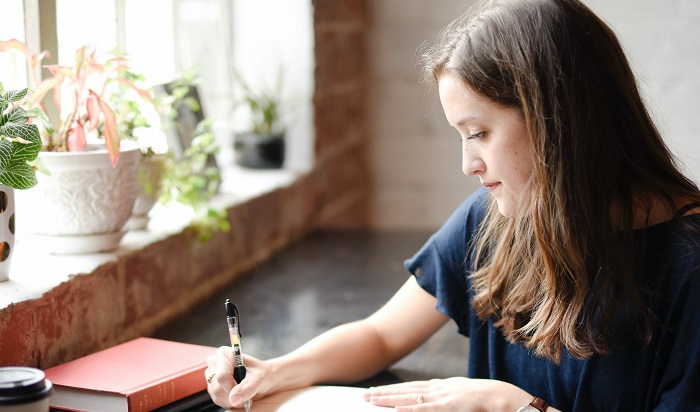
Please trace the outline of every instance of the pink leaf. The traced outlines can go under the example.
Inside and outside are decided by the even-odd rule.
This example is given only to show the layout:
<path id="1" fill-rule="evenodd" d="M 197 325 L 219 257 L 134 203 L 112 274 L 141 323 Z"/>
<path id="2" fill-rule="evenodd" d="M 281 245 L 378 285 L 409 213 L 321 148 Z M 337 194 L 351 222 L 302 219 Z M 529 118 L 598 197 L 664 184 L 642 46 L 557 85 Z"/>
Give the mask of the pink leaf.
<path id="1" fill-rule="evenodd" d="M 80 120 L 77 120 L 73 125 L 69 133 L 67 141 L 67 147 L 70 152 L 82 152 L 86 150 L 87 145 L 85 129 Z"/>
<path id="2" fill-rule="evenodd" d="M 25 44 L 20 41 L 16 39 L 12 39 L 7 41 L 0 41 L 0 52 L 10 51 L 11 50 L 15 50 L 29 57 L 29 52 Z"/>
<path id="3" fill-rule="evenodd" d="M 53 77 L 46 79 L 39 84 L 33 91 L 30 98 L 27 101 L 30 107 L 33 107 L 41 101 L 48 91 L 53 89 L 60 85 L 63 79 L 62 75 L 57 77 Z"/>
<path id="4" fill-rule="evenodd" d="M 102 113 L 99 97 L 91 89 L 85 103 L 86 108 L 88 117 L 89 129 L 91 131 L 96 129 L 99 124 L 100 116 Z"/>
<path id="5" fill-rule="evenodd" d="M 16 39 L 12 39 L 7 41 L 0 41 L 0 52 L 15 51 L 22 53 L 25 57 L 31 73 L 30 74 L 31 84 L 35 86 L 38 82 L 34 70 L 44 58 L 50 57 L 49 52 L 45 50 L 38 54 L 32 54 L 29 50 L 26 44 Z"/>
<path id="6" fill-rule="evenodd" d="M 72 74 L 72 70 L 70 67 L 58 65 L 45 65 L 47 66 L 43 66 L 50 71 L 53 76 L 71 76 Z"/>
<path id="7" fill-rule="evenodd" d="M 125 66 L 124 64 L 128 62 L 128 60 L 125 56 L 121 55 L 117 55 L 107 59 L 106 62 L 107 63 L 117 62 L 120 66 Z"/>
<path id="8" fill-rule="evenodd" d="M 30 64 L 32 68 L 33 68 L 37 67 L 40 62 L 45 58 L 50 58 L 50 53 L 46 50 L 44 50 L 44 51 L 37 55 L 31 55 L 30 59 L 31 63 Z"/>
<path id="9" fill-rule="evenodd" d="M 116 118 L 115 114 L 108 104 L 98 99 L 104 118 L 104 136 L 105 142 L 113 167 L 116 167 L 120 152 L 120 140 L 117 131 Z"/>
<path id="10" fill-rule="evenodd" d="M 152 97 L 151 93 L 139 87 L 135 83 L 128 79 L 119 77 L 119 78 L 114 79 L 118 82 L 123 84 L 127 86 L 133 90 L 142 98 L 146 101 L 152 104 L 155 104 Z"/>

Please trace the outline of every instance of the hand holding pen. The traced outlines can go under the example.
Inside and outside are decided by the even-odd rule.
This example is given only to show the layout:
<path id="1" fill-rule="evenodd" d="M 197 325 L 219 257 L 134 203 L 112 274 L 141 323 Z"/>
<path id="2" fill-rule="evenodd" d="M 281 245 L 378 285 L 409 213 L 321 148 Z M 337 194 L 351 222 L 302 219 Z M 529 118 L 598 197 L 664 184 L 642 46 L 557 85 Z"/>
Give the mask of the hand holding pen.
<path id="1" fill-rule="evenodd" d="M 243 359 L 240 340 L 240 317 L 237 306 L 228 299 L 225 302 L 227 318 L 227 323 L 232 347 L 234 351 L 235 359 L 235 365 L 233 375 L 235 381 L 239 383 L 246 377 L 246 368 Z M 246 412 L 250 412 L 250 400 L 246 400 L 244 405 Z"/>

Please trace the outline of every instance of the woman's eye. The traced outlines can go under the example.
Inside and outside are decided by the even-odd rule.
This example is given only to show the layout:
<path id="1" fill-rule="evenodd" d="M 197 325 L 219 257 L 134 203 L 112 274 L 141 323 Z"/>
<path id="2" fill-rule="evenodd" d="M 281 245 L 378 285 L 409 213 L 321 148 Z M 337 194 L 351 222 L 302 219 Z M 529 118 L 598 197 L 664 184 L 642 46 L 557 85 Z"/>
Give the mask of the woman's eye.
<path id="1" fill-rule="evenodd" d="M 478 140 L 483 138 L 484 134 L 484 132 L 480 132 L 478 133 L 474 133 L 476 134 L 469 135 L 468 139 L 474 139 Z"/>

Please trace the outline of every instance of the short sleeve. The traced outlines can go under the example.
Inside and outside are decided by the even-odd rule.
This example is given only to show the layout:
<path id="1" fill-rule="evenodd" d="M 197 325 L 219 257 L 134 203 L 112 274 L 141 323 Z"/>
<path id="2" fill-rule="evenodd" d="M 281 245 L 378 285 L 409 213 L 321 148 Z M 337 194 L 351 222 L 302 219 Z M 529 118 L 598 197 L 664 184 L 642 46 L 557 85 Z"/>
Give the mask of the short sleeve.
<path id="1" fill-rule="evenodd" d="M 430 238 L 414 256 L 404 262 L 405 268 L 415 276 L 418 283 L 423 289 L 437 298 L 437 310 L 455 321 L 461 334 L 468 336 L 469 326 L 469 314 L 468 281 L 467 276 L 473 268 L 469 251 L 472 239 L 485 213 L 488 191 L 484 189 L 479 189 L 463 202 L 439 230 L 434 234 Z"/>

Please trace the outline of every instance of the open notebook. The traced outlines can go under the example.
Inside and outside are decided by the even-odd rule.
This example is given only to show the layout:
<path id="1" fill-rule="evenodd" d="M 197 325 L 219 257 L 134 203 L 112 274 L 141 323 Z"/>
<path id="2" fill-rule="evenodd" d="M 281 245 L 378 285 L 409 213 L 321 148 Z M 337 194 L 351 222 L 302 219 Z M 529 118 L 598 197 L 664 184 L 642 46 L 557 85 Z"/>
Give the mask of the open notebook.
<path id="1" fill-rule="evenodd" d="M 265 398 L 256 400 L 252 402 L 251 412 L 361 412 L 365 411 L 372 412 L 386 412 L 394 409 L 374 406 L 363 400 L 363 394 L 366 390 L 365 388 L 342 386 L 313 386 L 311 387 L 277 393 Z M 213 404 L 206 390 L 191 397 L 156 410 L 158 412 L 223 412 L 224 410 Z"/>
<path id="2" fill-rule="evenodd" d="M 363 400 L 363 394 L 367 390 L 363 388 L 342 386 L 313 386 L 311 387 L 277 393 L 270 396 L 253 402 L 251 411 L 260 412 L 327 412 L 331 411 L 336 412 L 389 411 L 394 409 L 375 406 Z"/>

